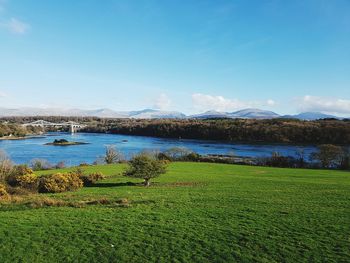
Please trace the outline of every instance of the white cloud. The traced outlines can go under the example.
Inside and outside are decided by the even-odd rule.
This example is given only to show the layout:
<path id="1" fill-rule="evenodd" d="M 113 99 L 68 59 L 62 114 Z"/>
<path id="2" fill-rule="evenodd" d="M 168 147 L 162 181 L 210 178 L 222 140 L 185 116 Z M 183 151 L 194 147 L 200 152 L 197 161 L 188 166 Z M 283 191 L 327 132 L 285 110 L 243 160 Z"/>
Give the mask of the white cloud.
<path id="1" fill-rule="evenodd" d="M 269 106 L 275 106 L 276 104 L 276 102 L 274 100 L 270 99 L 268 100 L 267 100 L 266 104 Z"/>
<path id="2" fill-rule="evenodd" d="M 297 100 L 297 104 L 299 108 L 299 110 L 304 111 L 317 111 L 325 113 L 334 114 L 350 114 L 350 100 L 336 98 L 332 98 L 320 97 L 307 95 L 303 97 L 298 99 Z"/>
<path id="3" fill-rule="evenodd" d="M 8 96 L 6 94 L 6 93 L 0 91 L 0 98 Z"/>
<path id="4" fill-rule="evenodd" d="M 162 110 L 168 109 L 170 107 L 171 103 L 171 101 L 169 97 L 165 94 L 160 94 L 156 100 L 154 102 L 154 108 Z"/>
<path id="5" fill-rule="evenodd" d="M 196 110 L 208 110 L 225 111 L 229 111 L 236 110 L 240 108 L 250 107 L 254 106 L 254 103 L 250 102 L 244 102 L 237 99 L 229 99 L 225 98 L 222 96 L 215 96 L 198 93 L 196 93 L 192 95 L 192 101 L 193 105 Z"/>
<path id="6" fill-rule="evenodd" d="M 235 111 L 236 110 L 246 108 L 253 108 L 260 107 L 258 108 L 272 107 L 278 104 L 274 100 L 270 99 L 266 101 L 244 101 L 237 99 L 229 99 L 222 96 L 215 96 L 206 94 L 196 93 L 192 95 L 192 102 L 193 106 L 196 111 L 202 111 L 213 110 L 225 112 Z"/>
<path id="7" fill-rule="evenodd" d="M 30 25 L 21 21 L 20 20 L 15 18 L 12 18 L 6 22 L 1 23 L 0 26 L 0 27 L 4 28 L 10 32 L 14 34 L 17 34 L 22 35 L 26 33 L 27 33 L 30 28 Z"/>

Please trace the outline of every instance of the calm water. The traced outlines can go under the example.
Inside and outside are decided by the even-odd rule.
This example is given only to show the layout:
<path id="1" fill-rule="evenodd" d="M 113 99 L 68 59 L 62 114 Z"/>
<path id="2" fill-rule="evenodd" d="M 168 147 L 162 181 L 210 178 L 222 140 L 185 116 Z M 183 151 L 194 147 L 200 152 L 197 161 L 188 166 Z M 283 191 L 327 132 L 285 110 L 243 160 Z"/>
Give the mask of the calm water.
<path id="1" fill-rule="evenodd" d="M 127 157 L 129 157 L 133 154 L 145 150 L 165 150 L 172 147 L 179 146 L 188 148 L 200 154 L 228 154 L 233 153 L 237 156 L 251 157 L 270 156 L 272 152 L 277 151 L 284 155 L 295 156 L 297 149 L 304 149 L 306 156 L 315 151 L 315 147 L 307 146 L 274 145 L 252 144 L 218 143 L 218 142 L 194 140 L 165 139 L 149 137 L 119 135 L 82 133 L 73 134 L 63 133 L 51 133 L 44 136 L 22 140 L 0 140 L 0 149 L 5 150 L 14 162 L 19 163 L 28 163 L 34 158 L 45 159 L 54 164 L 60 161 L 64 161 L 67 166 L 76 165 L 84 162 L 92 163 L 101 156 L 103 156 L 106 146 L 113 145 Z M 60 146 L 53 146 L 43 145 L 46 143 L 51 142 L 56 139 L 64 139 L 72 141 L 86 142 L 90 144 L 69 146 L 64 147 Z"/>

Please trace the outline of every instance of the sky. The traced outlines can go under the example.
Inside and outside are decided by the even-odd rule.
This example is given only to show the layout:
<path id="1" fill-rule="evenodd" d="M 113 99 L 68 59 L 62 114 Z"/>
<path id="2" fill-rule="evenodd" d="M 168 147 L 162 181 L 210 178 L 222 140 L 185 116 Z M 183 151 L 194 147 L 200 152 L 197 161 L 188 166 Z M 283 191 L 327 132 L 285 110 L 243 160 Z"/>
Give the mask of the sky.
<path id="1" fill-rule="evenodd" d="M 304 111 L 316 111 L 350 117 L 350 0 L 185 0 L 103 0 L 0 0 L 0 108 L 37 107 L 50 107 L 91 109 L 108 108 L 114 110 L 137 110 L 147 108 L 179 111 L 189 114 L 213 110 L 230 112 L 245 108 L 257 108 L 275 111 L 281 114 L 293 114 Z"/>

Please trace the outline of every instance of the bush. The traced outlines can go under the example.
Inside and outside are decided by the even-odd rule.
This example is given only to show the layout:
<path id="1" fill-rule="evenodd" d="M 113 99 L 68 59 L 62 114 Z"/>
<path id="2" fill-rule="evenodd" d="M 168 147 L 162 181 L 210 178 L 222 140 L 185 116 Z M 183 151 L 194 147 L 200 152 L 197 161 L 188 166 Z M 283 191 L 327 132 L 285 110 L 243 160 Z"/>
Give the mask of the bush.
<path id="1" fill-rule="evenodd" d="M 80 178 L 80 176 L 74 173 L 58 173 L 51 175 L 47 176 L 43 176 L 39 181 L 39 192 L 44 193 L 56 193 L 68 191 L 73 191 L 78 189 L 82 187 L 83 186 L 83 182 Z"/>
<path id="2" fill-rule="evenodd" d="M 37 191 L 38 187 L 38 177 L 34 174 L 28 174 L 24 175 L 20 175 L 12 177 L 11 184 L 9 185 L 14 186 L 16 186 L 24 188 L 29 190 L 36 191 Z"/>
<path id="3" fill-rule="evenodd" d="M 14 166 L 11 172 L 11 175 L 15 176 L 19 176 L 28 174 L 32 174 L 34 173 L 33 170 L 26 165 L 17 165 L 15 166 Z"/>
<path id="4" fill-rule="evenodd" d="M 96 172 L 88 175 L 84 175 L 80 176 L 80 177 L 84 184 L 84 186 L 89 186 L 94 184 L 98 181 L 106 178 L 105 177 L 101 172 Z"/>
<path id="5" fill-rule="evenodd" d="M 9 175 L 7 176 L 6 181 L 10 186 L 20 186 L 19 183 L 19 181 L 21 181 L 19 177 L 32 175 L 35 176 L 32 169 L 25 165 L 16 165 L 18 166 L 14 166 Z"/>
<path id="6" fill-rule="evenodd" d="M 65 174 L 68 179 L 68 184 L 66 190 L 67 191 L 73 191 L 78 190 L 78 189 L 83 187 L 83 181 L 81 180 L 79 175 L 74 173 L 67 173 Z"/>
<path id="7" fill-rule="evenodd" d="M 1 184 L 0 185 L 0 199 L 6 199 L 10 196 L 9 195 L 7 191 L 5 185 Z"/>

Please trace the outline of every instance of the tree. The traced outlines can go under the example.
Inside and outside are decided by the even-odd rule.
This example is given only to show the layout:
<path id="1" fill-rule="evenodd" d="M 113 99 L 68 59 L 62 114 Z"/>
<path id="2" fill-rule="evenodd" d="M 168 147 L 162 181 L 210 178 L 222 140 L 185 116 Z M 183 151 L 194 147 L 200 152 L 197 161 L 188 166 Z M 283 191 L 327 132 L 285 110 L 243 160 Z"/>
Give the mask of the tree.
<path id="1" fill-rule="evenodd" d="M 296 152 L 297 160 L 297 164 L 299 168 L 302 168 L 306 166 L 307 164 L 307 163 L 305 159 L 305 152 L 303 148 L 298 148 Z"/>
<path id="2" fill-rule="evenodd" d="M 120 162 L 123 158 L 122 154 L 118 151 L 116 150 L 114 146 L 107 146 L 106 148 L 106 152 L 104 158 L 105 163 L 110 164 L 116 163 Z"/>
<path id="3" fill-rule="evenodd" d="M 34 159 L 30 161 L 30 166 L 34 171 L 45 170 L 49 169 L 53 166 L 49 163 L 50 162 L 44 159 Z"/>
<path id="4" fill-rule="evenodd" d="M 344 147 L 343 151 L 344 153 L 342 157 L 341 164 L 340 163 L 340 168 L 344 170 L 348 170 L 350 167 L 350 147 Z"/>
<path id="5" fill-rule="evenodd" d="M 315 160 L 320 162 L 322 167 L 322 168 L 326 168 L 339 167 L 341 163 L 344 154 L 342 148 L 342 147 L 330 144 L 323 144 L 318 147 L 318 152 L 315 152 L 311 154 L 311 160 Z"/>
<path id="6" fill-rule="evenodd" d="M 126 176 L 134 178 L 140 178 L 144 179 L 144 186 L 149 186 L 150 184 L 150 179 L 157 177 L 158 177 L 166 172 L 166 162 L 161 160 L 158 160 L 155 156 L 148 154 L 142 153 L 133 157 L 129 162 L 129 166 L 125 172 L 124 171 L 124 176 Z"/>
<path id="7" fill-rule="evenodd" d="M 4 181 L 5 180 L 7 176 L 9 176 L 11 172 L 13 167 L 13 163 L 12 162 L 4 151 L 0 150 L 0 181 Z"/>

